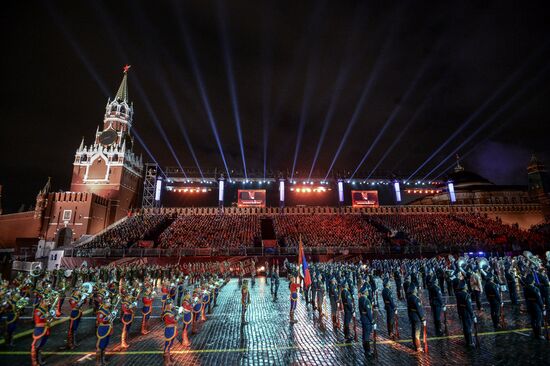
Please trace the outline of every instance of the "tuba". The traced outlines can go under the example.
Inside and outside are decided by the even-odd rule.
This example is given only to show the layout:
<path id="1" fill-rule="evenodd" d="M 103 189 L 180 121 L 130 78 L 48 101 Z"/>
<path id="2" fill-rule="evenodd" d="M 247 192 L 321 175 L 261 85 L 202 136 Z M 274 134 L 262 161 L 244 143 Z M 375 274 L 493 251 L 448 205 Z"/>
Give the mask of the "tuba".
<path id="1" fill-rule="evenodd" d="M 19 311 L 20 311 L 26 307 L 29 303 L 30 299 L 27 297 L 22 297 L 16 302 L 15 306 L 18 312 Z"/>
<path id="2" fill-rule="evenodd" d="M 42 271 L 42 263 L 40 262 L 33 262 L 32 264 L 31 262 L 31 267 L 29 271 L 30 276 L 33 277 L 39 277 Z"/>
<path id="3" fill-rule="evenodd" d="M 483 271 L 487 271 L 487 270 L 489 267 L 489 263 L 487 259 L 485 258 L 481 258 L 480 260 L 479 258 L 478 264 L 481 270 L 482 269 Z"/>
<path id="4" fill-rule="evenodd" d="M 478 265 L 481 273 L 485 276 L 487 275 L 487 272 L 490 266 L 490 265 L 487 259 L 485 258 L 480 258 L 478 262 Z"/>
<path id="5" fill-rule="evenodd" d="M 541 260 L 537 256 L 533 254 L 529 251 L 525 251 L 524 250 L 523 255 L 531 264 L 537 268 L 541 266 Z"/>
<path id="6" fill-rule="evenodd" d="M 89 296 L 93 291 L 94 283 L 92 282 L 86 282 L 81 285 L 81 288 L 84 296 Z"/>

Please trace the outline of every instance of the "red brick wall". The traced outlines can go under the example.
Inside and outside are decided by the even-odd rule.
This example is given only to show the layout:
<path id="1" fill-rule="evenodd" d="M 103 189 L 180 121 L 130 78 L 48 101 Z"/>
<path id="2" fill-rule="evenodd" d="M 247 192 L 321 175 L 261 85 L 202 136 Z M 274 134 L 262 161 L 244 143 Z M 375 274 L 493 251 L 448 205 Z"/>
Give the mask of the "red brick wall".
<path id="1" fill-rule="evenodd" d="M 49 204 L 46 210 L 45 217 L 45 225 L 47 226 L 46 237 L 47 240 L 54 240 L 58 231 L 65 227 L 73 229 L 73 240 L 79 239 L 82 235 L 89 234 L 94 234 L 108 226 L 106 218 L 109 207 L 109 201 L 92 193 L 80 192 L 63 192 L 61 193 L 52 193 L 49 197 Z"/>
<path id="2" fill-rule="evenodd" d="M 7 248 L 15 247 L 17 237 L 18 238 L 38 238 L 40 233 L 41 219 L 34 219 L 34 211 L 28 211 L 26 212 L 4 215 L 0 215 L 0 247 Z"/>

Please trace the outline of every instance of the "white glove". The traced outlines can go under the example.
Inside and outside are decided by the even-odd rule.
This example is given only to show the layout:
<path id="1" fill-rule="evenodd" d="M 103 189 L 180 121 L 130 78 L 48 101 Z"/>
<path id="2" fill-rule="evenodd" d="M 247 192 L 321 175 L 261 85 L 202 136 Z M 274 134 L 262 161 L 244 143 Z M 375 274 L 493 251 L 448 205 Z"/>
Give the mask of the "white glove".
<path id="1" fill-rule="evenodd" d="M 377 330 L 377 324 L 374 324 L 373 327 L 374 330 Z"/>
<path id="2" fill-rule="evenodd" d="M 396 316 L 398 312 L 398 311 L 396 308 L 395 313 Z"/>
<path id="3" fill-rule="evenodd" d="M 475 318 L 473 319 L 475 324 L 477 324 L 477 317 L 473 317 Z"/>
<path id="4" fill-rule="evenodd" d="M 425 319 L 422 323 L 424 327 L 425 327 L 427 323 L 426 324 L 426 320 Z"/>
<path id="5" fill-rule="evenodd" d="M 447 309 L 445 305 L 443 308 L 443 312 L 446 312 Z"/>
<path id="6" fill-rule="evenodd" d="M 543 316 L 546 316 L 547 312 L 545 309 L 543 312 Z"/>

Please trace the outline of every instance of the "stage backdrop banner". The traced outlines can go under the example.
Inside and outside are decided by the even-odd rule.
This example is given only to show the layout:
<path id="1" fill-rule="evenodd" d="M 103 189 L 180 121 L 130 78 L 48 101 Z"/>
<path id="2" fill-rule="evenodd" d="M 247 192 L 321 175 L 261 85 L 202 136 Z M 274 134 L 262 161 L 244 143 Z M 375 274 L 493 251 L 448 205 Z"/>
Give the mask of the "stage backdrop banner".
<path id="1" fill-rule="evenodd" d="M 370 191 L 356 191 L 352 190 L 352 207 L 379 207 L 378 191 L 368 190 Z"/>
<path id="2" fill-rule="evenodd" d="M 266 207 L 266 190 L 238 190 L 238 207 Z"/>

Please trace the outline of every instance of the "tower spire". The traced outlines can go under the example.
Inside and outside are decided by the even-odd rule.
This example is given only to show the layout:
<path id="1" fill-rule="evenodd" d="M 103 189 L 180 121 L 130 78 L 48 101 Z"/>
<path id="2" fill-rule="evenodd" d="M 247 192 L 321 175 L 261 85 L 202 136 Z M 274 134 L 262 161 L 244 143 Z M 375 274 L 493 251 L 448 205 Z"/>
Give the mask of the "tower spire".
<path id="1" fill-rule="evenodd" d="M 459 172 L 464 171 L 464 167 L 460 164 L 460 157 L 457 153 L 456 156 L 456 165 L 454 169 L 454 171 L 458 173 Z"/>
<path id="2" fill-rule="evenodd" d="M 39 195 L 45 195 L 49 193 L 51 185 L 51 177 L 48 177 L 48 179 L 46 183 L 42 189 L 41 191 L 40 189 Z"/>
<path id="3" fill-rule="evenodd" d="M 127 75 L 129 70 L 131 66 L 129 65 L 125 65 L 123 69 L 123 71 L 124 75 L 121 83 L 119 87 L 116 95 L 115 100 L 119 101 L 128 102 L 128 96 L 127 79 Z"/>

